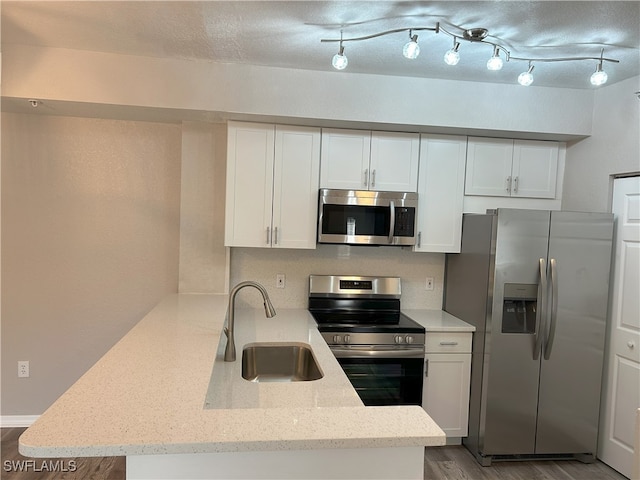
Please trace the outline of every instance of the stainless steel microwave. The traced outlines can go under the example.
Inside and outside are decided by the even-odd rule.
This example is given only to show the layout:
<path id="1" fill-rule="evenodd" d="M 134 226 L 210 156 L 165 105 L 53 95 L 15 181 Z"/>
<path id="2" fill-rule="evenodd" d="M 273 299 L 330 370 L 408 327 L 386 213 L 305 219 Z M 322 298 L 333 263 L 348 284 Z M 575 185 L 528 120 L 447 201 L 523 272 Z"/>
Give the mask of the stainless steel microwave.
<path id="1" fill-rule="evenodd" d="M 418 202 L 418 194 L 413 192 L 396 192 L 320 189 L 319 195 L 318 224 L 318 243 L 348 244 L 355 245 L 388 245 L 409 246 L 416 244 L 416 217 Z"/>

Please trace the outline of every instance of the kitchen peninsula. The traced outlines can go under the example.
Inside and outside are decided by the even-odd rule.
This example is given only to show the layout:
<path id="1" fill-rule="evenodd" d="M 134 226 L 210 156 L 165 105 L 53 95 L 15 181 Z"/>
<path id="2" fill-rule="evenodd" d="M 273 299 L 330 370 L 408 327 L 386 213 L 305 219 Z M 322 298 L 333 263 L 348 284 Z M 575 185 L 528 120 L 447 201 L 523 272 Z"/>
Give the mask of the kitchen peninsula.
<path id="1" fill-rule="evenodd" d="M 166 297 L 40 417 L 20 438 L 19 449 L 23 455 L 37 457 L 127 456 L 127 479 L 200 478 L 423 478 L 423 447 L 445 444 L 445 434 L 420 406 L 365 407 L 360 400 L 317 330 L 309 312 L 304 309 L 279 309 L 275 318 L 265 318 L 262 309 L 239 309 L 236 313 L 236 343 L 239 353 L 237 362 L 222 364 L 222 347 L 226 340 L 222 332 L 228 296 L 224 295 L 177 294 Z M 276 383 L 251 383 L 241 377 L 241 354 L 243 346 L 252 342 L 302 342 L 310 346 L 323 373 L 322 379 L 308 382 Z"/>

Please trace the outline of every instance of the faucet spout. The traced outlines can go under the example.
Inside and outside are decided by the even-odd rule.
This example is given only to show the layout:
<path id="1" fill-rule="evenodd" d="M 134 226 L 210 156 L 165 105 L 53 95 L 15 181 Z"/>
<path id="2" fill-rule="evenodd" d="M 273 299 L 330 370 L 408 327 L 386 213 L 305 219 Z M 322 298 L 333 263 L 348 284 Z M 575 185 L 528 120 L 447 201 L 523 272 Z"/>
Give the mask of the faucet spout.
<path id="1" fill-rule="evenodd" d="M 265 288 L 259 283 L 252 281 L 246 281 L 238 284 L 232 289 L 229 295 L 229 300 L 227 312 L 227 327 L 225 327 L 224 332 L 227 337 L 227 343 L 225 348 L 224 357 L 224 362 L 232 362 L 236 360 L 236 353 L 234 337 L 235 298 L 240 290 L 246 287 L 252 287 L 257 289 L 261 294 L 263 298 L 266 318 L 271 318 L 276 315 L 276 311 L 271 302 L 268 294 Z"/>

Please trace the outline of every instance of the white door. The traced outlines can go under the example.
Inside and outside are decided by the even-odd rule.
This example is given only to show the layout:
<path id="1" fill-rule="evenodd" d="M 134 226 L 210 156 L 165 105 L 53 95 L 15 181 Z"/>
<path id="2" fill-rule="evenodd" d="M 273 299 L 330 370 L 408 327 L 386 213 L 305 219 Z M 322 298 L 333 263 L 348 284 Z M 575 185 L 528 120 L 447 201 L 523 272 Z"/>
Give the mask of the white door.
<path id="1" fill-rule="evenodd" d="M 299 248 L 316 249 L 316 239 L 320 153 L 320 129 L 309 127 L 276 126 L 273 201 L 272 246 L 276 248 Z"/>
<path id="2" fill-rule="evenodd" d="M 417 223 L 418 239 L 414 252 L 460 252 L 464 193 L 464 178 L 467 140 L 466 136 L 426 135 L 422 134 L 421 138 L 420 151 L 418 213 Z"/>
<path id="3" fill-rule="evenodd" d="M 373 132 L 371 138 L 371 149 L 370 172 L 369 190 L 386 191 L 417 192 L 418 176 L 419 148 L 419 135 L 410 133 L 388 132 Z"/>
<path id="4" fill-rule="evenodd" d="M 225 229 L 225 246 L 258 247 L 266 247 L 270 245 L 272 204 L 274 141 L 274 125 L 245 123 L 241 122 L 229 122 L 228 130 Z"/>
<path id="5" fill-rule="evenodd" d="M 450 353 L 444 354 L 425 354 L 425 375 L 423 387 L 423 408 L 449 437 L 466 437 L 468 433 L 469 392 L 470 382 L 471 353 L 460 354 Z"/>
<path id="6" fill-rule="evenodd" d="M 513 153 L 513 140 L 468 137 L 467 160 L 465 186 L 465 195 L 500 196 L 510 197 L 511 191 L 511 176 Z"/>
<path id="7" fill-rule="evenodd" d="M 334 129 L 322 129 L 322 136 L 320 182 L 320 188 L 367 190 L 369 183 L 369 166 L 371 142 L 371 132 L 367 131 Z"/>
<path id="8" fill-rule="evenodd" d="M 640 177 L 615 179 L 614 186 L 613 211 L 616 218 L 613 272 L 611 295 L 610 300 L 611 307 L 606 359 L 607 363 L 605 372 L 601 411 L 601 422 L 598 457 L 603 461 L 626 476 L 631 477 L 634 446 L 634 430 L 636 409 L 640 406 L 640 297 L 638 293 L 640 289 Z"/>
<path id="9" fill-rule="evenodd" d="M 519 197 L 540 198 L 556 198 L 556 187 L 559 147 L 558 142 L 514 140 L 511 195 Z"/>

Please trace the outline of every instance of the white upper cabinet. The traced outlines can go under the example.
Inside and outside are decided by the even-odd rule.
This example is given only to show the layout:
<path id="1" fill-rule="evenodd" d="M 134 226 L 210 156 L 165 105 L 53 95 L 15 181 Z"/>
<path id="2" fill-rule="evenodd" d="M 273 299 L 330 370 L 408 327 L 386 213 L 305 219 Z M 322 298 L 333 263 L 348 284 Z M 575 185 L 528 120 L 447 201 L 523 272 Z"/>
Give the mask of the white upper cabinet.
<path id="1" fill-rule="evenodd" d="M 322 129 L 322 151 L 320 175 L 320 187 L 326 188 L 364 190 L 416 192 L 417 188 L 419 149 L 419 135 L 407 133 L 385 132 L 374 132 L 355 130 L 331 129 Z"/>
<path id="2" fill-rule="evenodd" d="M 385 191 L 417 192 L 419 155 L 419 135 L 408 133 L 382 132 L 372 132 L 371 139 L 371 149 L 369 190 Z"/>
<path id="3" fill-rule="evenodd" d="M 552 199 L 556 197 L 559 146 L 557 142 L 480 138 L 469 137 L 468 142 L 465 194 L 470 195 L 505 197 L 542 198 Z"/>
<path id="4" fill-rule="evenodd" d="M 286 127 L 276 126 L 272 227 L 273 231 L 272 246 L 280 248 L 301 248 L 312 249 L 316 248 L 316 238 L 321 137 L 319 128 L 295 127 Z"/>
<path id="5" fill-rule="evenodd" d="M 270 125 L 229 122 L 227 142 L 227 171 L 225 217 L 225 246 L 265 247 L 268 239 L 267 230 L 271 228 L 273 181 L 273 158 L 275 125 Z"/>
<path id="6" fill-rule="evenodd" d="M 417 241 L 413 251 L 424 252 L 460 253 L 461 237 L 467 140 L 467 136 L 429 135 L 422 134 L 420 142 L 420 161 L 418 191 Z"/>
<path id="7" fill-rule="evenodd" d="M 558 166 L 559 146 L 557 142 L 514 140 L 512 176 L 513 180 L 512 189 L 512 196 L 516 196 L 532 198 L 555 198 Z"/>
<path id="8" fill-rule="evenodd" d="M 290 127 L 239 122 L 230 122 L 228 127 L 225 238 L 225 246 L 292 248 L 315 248 L 316 242 L 315 238 L 320 148 L 320 128 Z"/>

